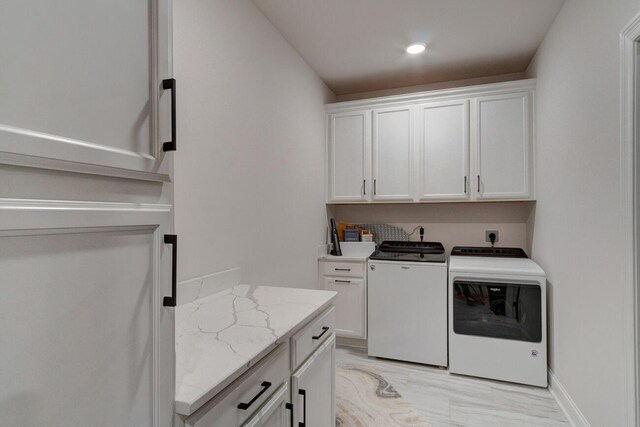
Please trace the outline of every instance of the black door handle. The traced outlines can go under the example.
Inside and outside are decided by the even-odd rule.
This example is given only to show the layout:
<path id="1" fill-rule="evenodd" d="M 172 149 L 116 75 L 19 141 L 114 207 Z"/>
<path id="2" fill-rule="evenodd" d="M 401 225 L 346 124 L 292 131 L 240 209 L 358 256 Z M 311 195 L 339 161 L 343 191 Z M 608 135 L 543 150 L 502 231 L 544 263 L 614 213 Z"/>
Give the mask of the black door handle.
<path id="1" fill-rule="evenodd" d="M 163 143 L 163 152 L 172 151 L 176 151 L 176 80 L 173 78 L 170 79 L 164 79 L 162 82 L 162 86 L 164 90 L 171 90 L 171 141 Z"/>
<path id="2" fill-rule="evenodd" d="M 176 289 L 177 281 L 177 235 L 170 234 L 166 234 L 164 237 L 164 244 L 170 244 L 173 246 L 172 261 L 172 295 L 169 297 L 165 296 L 163 300 L 163 306 L 168 307 L 175 307 L 177 302 L 177 287 Z"/>
<path id="3" fill-rule="evenodd" d="M 319 335 L 315 336 L 312 336 L 312 339 L 315 340 L 320 339 L 330 328 L 325 326 L 323 328 L 322 326 L 322 331 Z"/>
<path id="4" fill-rule="evenodd" d="M 294 417 L 293 410 L 294 408 L 292 403 L 287 402 L 285 405 L 285 408 L 290 411 L 290 426 L 293 427 L 294 421 Z"/>
<path id="5" fill-rule="evenodd" d="M 262 388 L 263 387 L 261 391 L 257 394 L 247 403 L 242 402 L 238 404 L 237 408 L 244 410 L 248 409 L 255 401 L 261 397 L 261 395 L 265 393 L 272 384 L 272 383 L 267 381 L 263 381 L 261 384 Z"/>
<path id="6" fill-rule="evenodd" d="M 299 389 L 298 393 L 303 396 L 303 421 L 301 422 L 299 422 L 299 427 L 305 427 L 306 425 L 306 411 L 307 413 L 306 406 L 306 390 L 302 389 Z"/>

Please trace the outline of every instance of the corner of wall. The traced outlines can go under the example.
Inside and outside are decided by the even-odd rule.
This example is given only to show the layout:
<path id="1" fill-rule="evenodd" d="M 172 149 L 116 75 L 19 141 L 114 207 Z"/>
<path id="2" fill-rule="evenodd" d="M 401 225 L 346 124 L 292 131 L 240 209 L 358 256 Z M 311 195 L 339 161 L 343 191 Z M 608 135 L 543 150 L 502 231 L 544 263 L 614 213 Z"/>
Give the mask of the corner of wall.
<path id="1" fill-rule="evenodd" d="M 565 414 L 571 425 L 575 427 L 591 427 L 590 423 L 587 420 L 562 384 L 560 382 L 551 369 L 548 370 L 549 378 L 549 390 Z"/>

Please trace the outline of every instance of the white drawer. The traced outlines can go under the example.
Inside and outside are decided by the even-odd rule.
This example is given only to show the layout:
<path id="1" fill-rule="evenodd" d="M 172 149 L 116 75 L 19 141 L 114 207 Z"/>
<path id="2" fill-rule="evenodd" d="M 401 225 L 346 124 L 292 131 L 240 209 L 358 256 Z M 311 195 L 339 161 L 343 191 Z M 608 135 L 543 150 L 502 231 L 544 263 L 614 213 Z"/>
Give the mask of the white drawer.
<path id="1" fill-rule="evenodd" d="M 289 343 L 283 343 L 271 353 L 230 385 L 186 420 L 185 425 L 189 427 L 203 427 L 240 426 L 246 421 L 289 379 Z M 248 408 L 244 409 L 238 408 L 241 403 L 248 404 Z"/>
<path id="2" fill-rule="evenodd" d="M 363 278 L 365 275 L 365 271 L 366 263 L 342 262 L 336 262 L 324 261 L 322 270 L 322 274 L 330 276 L 353 277 L 358 277 Z"/>
<path id="3" fill-rule="evenodd" d="M 332 335 L 335 325 L 335 310 L 333 306 L 312 320 L 301 330 L 291 338 L 291 369 L 294 370 L 311 355 L 311 353 L 325 341 L 325 339 Z"/>

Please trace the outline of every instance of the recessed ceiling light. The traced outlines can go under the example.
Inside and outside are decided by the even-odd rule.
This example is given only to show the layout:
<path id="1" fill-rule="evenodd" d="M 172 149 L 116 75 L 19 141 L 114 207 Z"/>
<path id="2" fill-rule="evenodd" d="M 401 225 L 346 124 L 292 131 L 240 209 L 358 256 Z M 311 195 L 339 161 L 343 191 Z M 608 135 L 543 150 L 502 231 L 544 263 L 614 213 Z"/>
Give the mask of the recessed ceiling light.
<path id="1" fill-rule="evenodd" d="M 406 51 L 410 54 L 418 54 L 424 51 L 426 47 L 427 46 L 423 43 L 413 43 L 406 48 Z"/>

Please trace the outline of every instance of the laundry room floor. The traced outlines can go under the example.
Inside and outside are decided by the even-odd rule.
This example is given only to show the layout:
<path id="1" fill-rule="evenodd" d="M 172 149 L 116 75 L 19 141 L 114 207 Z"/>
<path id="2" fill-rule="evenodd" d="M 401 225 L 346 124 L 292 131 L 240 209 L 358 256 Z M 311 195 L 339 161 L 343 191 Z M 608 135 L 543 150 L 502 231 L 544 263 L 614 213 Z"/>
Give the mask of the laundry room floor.
<path id="1" fill-rule="evenodd" d="M 336 383 L 336 427 L 405 426 L 442 427 L 447 426 L 570 426 L 563 412 L 547 389 L 454 375 L 435 367 L 367 357 L 366 350 L 349 347 L 338 347 L 336 353 L 337 378 Z"/>

